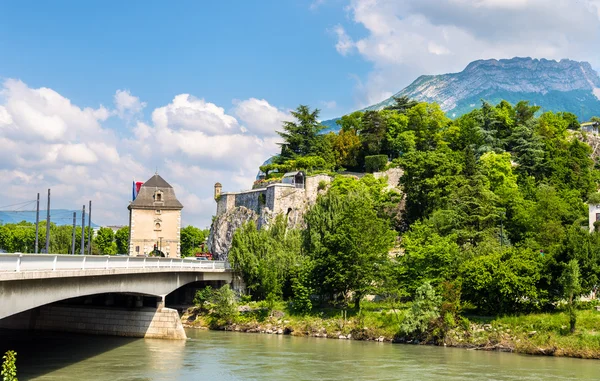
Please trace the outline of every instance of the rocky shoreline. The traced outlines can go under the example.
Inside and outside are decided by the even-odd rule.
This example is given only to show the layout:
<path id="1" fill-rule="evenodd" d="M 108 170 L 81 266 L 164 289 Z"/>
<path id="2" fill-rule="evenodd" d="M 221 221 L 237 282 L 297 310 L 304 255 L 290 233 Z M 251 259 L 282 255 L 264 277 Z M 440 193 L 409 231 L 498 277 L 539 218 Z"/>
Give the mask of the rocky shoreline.
<path id="1" fill-rule="evenodd" d="M 416 345 L 430 345 L 460 348 L 471 350 L 509 352 L 533 355 L 570 357 L 589 359 L 600 359 L 600 351 L 594 348 L 580 347 L 562 347 L 557 344 L 552 335 L 546 332 L 531 331 L 523 332 L 513 332 L 509 326 L 500 324 L 480 324 L 472 323 L 467 327 L 455 328 L 447 331 L 442 340 L 435 341 L 432 339 L 422 340 L 381 333 L 381 330 L 366 328 L 359 329 L 350 322 L 342 329 L 326 328 L 327 324 L 332 326 L 331 321 L 324 320 L 317 324 L 309 319 L 305 320 L 288 320 L 280 316 L 270 317 L 261 322 L 255 320 L 211 327 L 202 315 L 190 307 L 182 316 L 182 323 L 185 328 L 221 330 L 235 332 L 322 338 L 341 340 L 353 340 Z M 596 335 L 596 331 L 584 333 Z"/>

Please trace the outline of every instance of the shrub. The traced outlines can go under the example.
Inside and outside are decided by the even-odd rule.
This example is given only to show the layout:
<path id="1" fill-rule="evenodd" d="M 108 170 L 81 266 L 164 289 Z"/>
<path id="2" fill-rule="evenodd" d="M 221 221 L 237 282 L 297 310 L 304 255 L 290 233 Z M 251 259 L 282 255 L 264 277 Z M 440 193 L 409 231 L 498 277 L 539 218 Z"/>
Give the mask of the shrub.
<path id="1" fill-rule="evenodd" d="M 213 292 L 213 290 L 211 286 L 207 286 L 207 287 L 201 290 L 196 291 L 193 301 L 194 304 L 202 309 L 203 309 L 205 304 L 210 298 Z"/>
<path id="2" fill-rule="evenodd" d="M 2 369 L 0 373 L 3 381 L 17 381 L 16 355 L 16 351 L 8 350 L 3 357 Z"/>
<path id="3" fill-rule="evenodd" d="M 325 180 L 321 180 L 318 184 L 318 188 L 316 189 L 320 190 L 324 190 L 327 186 L 327 182 Z"/>
<path id="4" fill-rule="evenodd" d="M 371 173 L 379 171 L 385 168 L 386 164 L 387 166 L 388 159 L 386 155 L 374 155 L 370 156 L 365 156 L 365 168 L 366 172 L 370 172 Z"/>
<path id="5" fill-rule="evenodd" d="M 587 203 L 590 204 L 600 204 L 600 192 L 594 192 L 589 195 Z"/>
<path id="6" fill-rule="evenodd" d="M 212 291 L 208 300 L 213 305 L 210 316 L 216 320 L 215 323 L 219 324 L 223 322 L 230 323 L 234 320 L 238 313 L 238 312 L 235 300 L 235 293 L 230 288 L 228 284 Z"/>
<path id="7" fill-rule="evenodd" d="M 430 283 L 426 282 L 416 290 L 416 295 L 411 308 L 406 315 L 401 327 L 401 332 L 408 335 L 422 336 L 427 330 L 431 322 L 439 317 L 439 307 L 441 303 L 441 297 L 436 294 L 434 289 Z"/>

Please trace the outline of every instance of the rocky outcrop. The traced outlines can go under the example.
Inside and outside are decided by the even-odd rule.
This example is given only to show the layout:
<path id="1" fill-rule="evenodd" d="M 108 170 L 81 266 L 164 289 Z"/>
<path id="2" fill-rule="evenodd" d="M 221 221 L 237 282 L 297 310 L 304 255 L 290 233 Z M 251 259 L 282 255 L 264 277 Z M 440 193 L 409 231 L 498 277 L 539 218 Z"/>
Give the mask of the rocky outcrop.
<path id="1" fill-rule="evenodd" d="M 258 227 L 268 226 L 274 214 L 267 208 L 263 208 L 259 214 L 252 210 L 241 206 L 228 211 L 221 215 L 214 218 L 210 231 L 207 243 L 209 252 L 212 253 L 216 260 L 228 260 L 228 254 L 232 243 L 234 232 L 244 224 L 249 221 L 255 221 Z"/>

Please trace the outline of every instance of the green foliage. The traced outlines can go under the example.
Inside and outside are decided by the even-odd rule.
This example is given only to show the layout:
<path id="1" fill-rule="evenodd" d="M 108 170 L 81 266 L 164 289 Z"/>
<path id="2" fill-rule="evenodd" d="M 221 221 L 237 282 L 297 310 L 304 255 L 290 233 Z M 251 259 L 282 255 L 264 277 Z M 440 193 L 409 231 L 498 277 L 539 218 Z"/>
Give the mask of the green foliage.
<path id="1" fill-rule="evenodd" d="M 542 306 L 544 295 L 538 287 L 543 267 L 543 259 L 535 250 L 512 248 L 501 252 L 497 252 L 486 255 L 479 256 L 465 262 L 461 267 L 462 285 L 462 293 L 464 300 L 478 307 L 480 311 L 490 314 L 503 313 L 514 311 L 526 312 L 538 309 Z"/>
<path id="2" fill-rule="evenodd" d="M 209 233 L 208 229 L 200 229 L 196 227 L 189 225 L 189 226 L 182 228 L 180 232 L 181 248 L 182 257 L 187 257 L 194 256 L 198 252 L 202 251 L 202 246 L 207 238 Z"/>
<path id="3" fill-rule="evenodd" d="M 326 181 L 322 180 L 318 183 L 318 185 L 317 189 L 320 190 L 325 190 L 326 188 L 328 183 Z"/>
<path id="4" fill-rule="evenodd" d="M 0 373 L 3 381 L 18 381 L 17 376 L 16 358 L 17 352 L 10 350 L 4 354 L 3 359 L 2 370 Z"/>
<path id="5" fill-rule="evenodd" d="M 112 229 L 105 227 L 101 227 L 96 234 L 94 238 L 94 242 L 101 254 L 106 255 L 111 255 L 116 254 L 117 249 L 116 244 L 112 241 L 114 241 L 114 233 Z"/>
<path id="6" fill-rule="evenodd" d="M 436 294 L 434 288 L 428 282 L 424 282 L 416 291 L 414 300 L 410 309 L 405 316 L 400 329 L 401 333 L 419 338 L 428 330 L 430 324 L 440 316 L 439 309 L 442 301 L 440 296 Z"/>
<path id="7" fill-rule="evenodd" d="M 284 122 L 283 127 L 283 131 L 278 131 L 278 133 L 284 141 L 281 145 L 281 154 L 279 158 L 282 162 L 292 159 L 317 153 L 318 149 L 322 148 L 320 142 L 323 138 L 319 133 L 324 127 L 318 122 L 319 110 L 317 109 L 311 111 L 309 107 L 301 104 L 296 110 L 291 112 L 292 116 L 297 120 L 294 122 Z"/>
<path id="8" fill-rule="evenodd" d="M 303 232 L 304 240 L 304 250 L 313 263 L 312 280 L 318 295 L 328 295 L 331 299 L 340 298 L 346 300 L 350 292 L 354 293 L 355 307 L 359 308 L 361 299 L 372 287 L 374 282 L 378 277 L 378 271 L 387 260 L 388 251 L 393 245 L 395 235 L 386 220 L 379 217 L 374 209 L 373 199 L 365 189 L 357 189 L 344 195 L 332 188 L 326 195 L 321 196 L 305 216 L 306 228 Z"/>
<path id="9" fill-rule="evenodd" d="M 242 276 L 248 290 L 255 300 L 261 300 L 270 295 L 279 299 L 290 292 L 284 289 L 291 281 L 291 272 L 300 262 L 300 232 L 287 229 L 285 216 L 279 214 L 268 229 L 258 229 L 253 221 L 248 222 L 235 232 L 229 254 L 229 259 L 234 270 Z"/>
<path id="10" fill-rule="evenodd" d="M 214 291 L 211 286 L 206 286 L 205 288 L 201 290 L 197 290 L 195 295 L 193 301 L 194 304 L 202 309 L 204 308 L 206 302 L 208 302 L 211 298 Z"/>
<path id="11" fill-rule="evenodd" d="M 567 303 L 569 315 L 570 330 L 571 334 L 575 332 L 577 319 L 575 304 L 578 296 L 581 291 L 580 276 L 580 271 L 578 261 L 572 258 L 566 265 L 562 273 L 562 275 L 559 281 L 563 290 L 563 297 L 567 299 Z"/>
<path id="12" fill-rule="evenodd" d="M 386 167 L 388 159 L 386 155 L 374 155 L 372 156 L 365 156 L 365 170 L 370 173 L 377 172 L 382 170 Z"/>
<path id="13" fill-rule="evenodd" d="M 589 194 L 587 201 L 588 204 L 592 204 L 596 205 L 600 204 L 600 192 L 593 192 Z"/>
<path id="14" fill-rule="evenodd" d="M 129 254 L 129 226 L 125 226 L 117 230 L 115 234 L 116 252 L 119 254 Z"/>
<path id="15" fill-rule="evenodd" d="M 212 290 L 208 299 L 208 301 L 211 305 L 210 317 L 213 319 L 213 325 L 218 326 L 224 324 L 229 324 L 234 321 L 234 320 L 238 314 L 237 305 L 235 299 L 235 294 L 228 284 L 226 284 L 220 288 Z"/>

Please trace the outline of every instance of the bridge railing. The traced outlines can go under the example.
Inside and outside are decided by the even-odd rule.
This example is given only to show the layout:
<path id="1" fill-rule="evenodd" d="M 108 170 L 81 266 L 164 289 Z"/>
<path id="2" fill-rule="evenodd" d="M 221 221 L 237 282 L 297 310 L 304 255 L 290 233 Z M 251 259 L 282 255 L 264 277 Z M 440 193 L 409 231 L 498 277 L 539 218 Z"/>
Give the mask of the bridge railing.
<path id="1" fill-rule="evenodd" d="M 148 269 L 152 268 L 167 269 L 186 269 L 225 270 L 230 268 L 229 263 L 224 261 L 202 261 L 194 259 L 178 258 L 142 257 L 118 256 L 55 255 L 51 254 L 0 254 L 0 272 L 48 271 L 69 270 L 120 269 Z"/>

